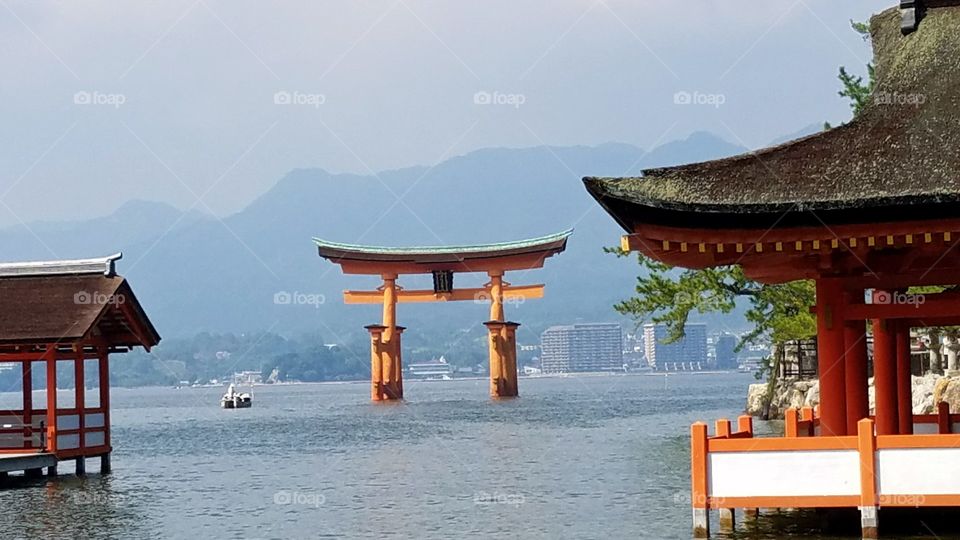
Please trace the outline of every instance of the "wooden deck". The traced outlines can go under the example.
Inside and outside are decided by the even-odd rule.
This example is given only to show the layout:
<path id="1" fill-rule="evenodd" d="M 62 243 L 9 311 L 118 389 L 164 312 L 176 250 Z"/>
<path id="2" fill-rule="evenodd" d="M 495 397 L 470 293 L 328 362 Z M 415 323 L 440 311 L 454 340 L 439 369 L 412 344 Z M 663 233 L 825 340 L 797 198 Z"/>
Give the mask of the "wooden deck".
<path id="1" fill-rule="evenodd" d="M 55 466 L 59 460 L 51 453 L 42 453 L 34 452 L 32 453 L 22 453 L 14 454 L 8 453 L 0 454 L 0 473 L 5 473 L 32 470 Z"/>

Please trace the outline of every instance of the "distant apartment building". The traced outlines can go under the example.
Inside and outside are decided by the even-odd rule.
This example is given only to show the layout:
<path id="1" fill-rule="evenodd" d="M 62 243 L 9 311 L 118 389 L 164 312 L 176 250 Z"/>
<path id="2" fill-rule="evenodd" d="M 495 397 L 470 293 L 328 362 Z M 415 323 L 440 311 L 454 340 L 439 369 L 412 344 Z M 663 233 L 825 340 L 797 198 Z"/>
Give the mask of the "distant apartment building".
<path id="1" fill-rule="evenodd" d="M 648 364 L 655 369 L 674 371 L 705 369 L 708 357 L 707 344 L 707 324 L 685 324 L 685 336 L 676 342 L 665 344 L 668 334 L 667 326 L 663 324 L 645 324 L 644 329 L 644 351 Z"/>
<path id="2" fill-rule="evenodd" d="M 621 326 L 616 323 L 590 323 L 550 327 L 541 334 L 541 368 L 543 373 L 591 372 L 621 370 L 623 365 L 622 346 L 623 341 Z"/>
<path id="3" fill-rule="evenodd" d="M 719 334 L 716 340 L 715 347 L 716 368 L 722 370 L 732 370 L 738 368 L 738 355 L 736 349 L 738 342 L 737 337 L 729 333 Z"/>

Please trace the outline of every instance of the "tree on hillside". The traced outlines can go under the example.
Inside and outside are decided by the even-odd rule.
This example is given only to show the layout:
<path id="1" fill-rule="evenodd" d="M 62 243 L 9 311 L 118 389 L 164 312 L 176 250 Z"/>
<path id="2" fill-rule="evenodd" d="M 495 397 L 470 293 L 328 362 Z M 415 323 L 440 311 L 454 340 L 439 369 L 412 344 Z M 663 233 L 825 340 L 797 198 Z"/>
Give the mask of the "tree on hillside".
<path id="1" fill-rule="evenodd" d="M 873 63 L 867 63 L 867 83 L 864 82 L 863 77 L 850 74 L 844 66 L 840 67 L 838 76 L 843 88 L 837 93 L 842 97 L 849 99 L 854 118 L 860 115 L 872 96 L 875 85 L 875 67 Z M 870 42 L 869 27 L 866 23 L 851 21 L 851 26 L 865 41 Z M 829 129 L 829 124 L 824 125 Z"/>

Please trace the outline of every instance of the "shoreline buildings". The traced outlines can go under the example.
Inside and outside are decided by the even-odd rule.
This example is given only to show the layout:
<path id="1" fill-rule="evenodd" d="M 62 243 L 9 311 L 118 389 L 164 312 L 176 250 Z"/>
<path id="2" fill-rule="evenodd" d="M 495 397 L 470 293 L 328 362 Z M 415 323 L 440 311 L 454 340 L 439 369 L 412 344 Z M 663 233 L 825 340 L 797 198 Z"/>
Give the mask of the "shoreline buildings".
<path id="1" fill-rule="evenodd" d="M 541 334 L 541 369 L 543 373 L 595 372 L 606 371 L 618 371 L 623 369 L 622 330 L 618 323 L 589 323 L 550 327 Z"/>
<path id="2" fill-rule="evenodd" d="M 668 337 L 668 329 L 666 324 L 644 324 L 643 331 L 644 351 L 647 364 L 652 368 L 659 371 L 698 371 L 706 369 L 708 357 L 707 350 L 707 325 L 700 323 L 685 324 L 685 337 L 671 343 L 663 343 Z"/>

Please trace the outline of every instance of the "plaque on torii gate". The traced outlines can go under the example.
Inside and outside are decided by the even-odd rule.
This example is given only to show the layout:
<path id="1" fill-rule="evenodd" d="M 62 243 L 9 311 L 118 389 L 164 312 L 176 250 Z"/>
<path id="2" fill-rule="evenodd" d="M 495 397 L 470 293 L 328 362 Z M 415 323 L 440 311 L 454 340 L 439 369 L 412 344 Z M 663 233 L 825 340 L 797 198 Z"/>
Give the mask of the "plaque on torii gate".
<path id="1" fill-rule="evenodd" d="M 396 304 L 459 301 L 481 301 L 490 303 L 490 320 L 484 323 L 489 333 L 490 395 L 496 398 L 517 396 L 516 330 L 520 323 L 508 321 L 504 314 L 504 299 L 516 300 L 543 298 L 544 285 L 513 285 L 503 280 L 506 272 L 541 268 L 546 258 L 564 251 L 572 229 L 557 234 L 520 241 L 478 245 L 431 247 L 382 247 L 337 243 L 314 238 L 320 256 L 340 266 L 345 274 L 378 275 L 384 284 L 374 291 L 344 291 L 344 301 L 348 304 L 383 304 L 383 323 L 366 327 L 371 336 L 371 397 L 373 401 L 403 400 L 403 385 L 400 335 L 405 328 L 396 324 Z M 397 284 L 398 276 L 430 273 L 433 277 L 433 290 L 405 290 Z M 477 288 L 455 288 L 453 282 L 455 273 L 486 273 L 491 281 Z"/>

